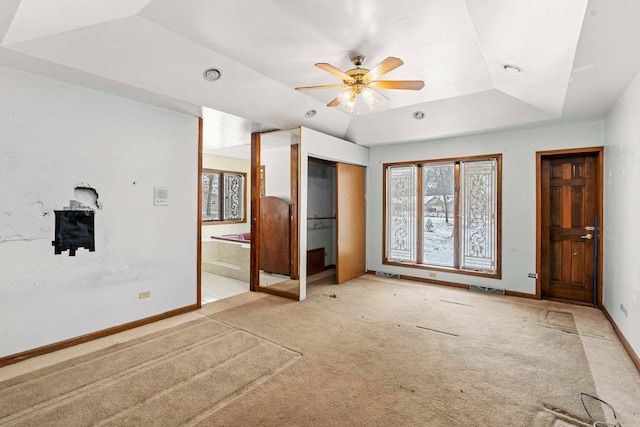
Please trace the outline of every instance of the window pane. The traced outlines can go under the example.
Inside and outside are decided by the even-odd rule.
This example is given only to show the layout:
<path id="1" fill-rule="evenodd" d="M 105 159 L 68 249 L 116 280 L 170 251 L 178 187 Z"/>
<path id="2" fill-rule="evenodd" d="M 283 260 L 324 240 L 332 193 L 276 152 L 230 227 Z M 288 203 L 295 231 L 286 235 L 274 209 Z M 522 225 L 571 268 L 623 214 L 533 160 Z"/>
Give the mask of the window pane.
<path id="1" fill-rule="evenodd" d="M 207 221 L 220 220 L 219 192 L 220 184 L 220 174 L 212 173 L 202 173 L 202 188 L 203 194 L 202 201 L 203 199 L 202 208 L 202 220 Z"/>
<path id="2" fill-rule="evenodd" d="M 423 264 L 454 267 L 454 245 L 455 199 L 454 163 L 440 163 L 423 165 L 423 193 L 422 197 L 423 207 L 423 253 L 422 260 Z"/>
<path id="3" fill-rule="evenodd" d="M 228 174 L 224 174 L 224 220 L 240 220 L 244 218 L 244 175 Z"/>
<path id="4" fill-rule="evenodd" d="M 387 169 L 387 201 L 386 205 L 388 209 L 387 226 L 387 257 L 388 261 L 416 262 L 416 166 L 400 166 L 398 167 L 391 167 Z"/>
<path id="5" fill-rule="evenodd" d="M 461 268 L 465 269 L 492 272 L 496 271 L 496 244 L 497 234 L 496 225 L 497 193 L 496 159 L 461 163 L 460 179 L 461 185 Z"/>

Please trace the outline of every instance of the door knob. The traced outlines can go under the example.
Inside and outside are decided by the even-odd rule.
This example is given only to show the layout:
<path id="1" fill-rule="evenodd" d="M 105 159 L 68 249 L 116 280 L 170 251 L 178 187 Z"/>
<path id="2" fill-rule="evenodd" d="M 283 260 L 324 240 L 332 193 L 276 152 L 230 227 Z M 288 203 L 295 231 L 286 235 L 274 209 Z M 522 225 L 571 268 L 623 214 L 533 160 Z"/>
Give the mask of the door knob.
<path id="1" fill-rule="evenodd" d="M 590 233 L 586 235 L 582 235 L 581 238 L 584 239 L 591 240 L 593 238 L 593 234 Z"/>

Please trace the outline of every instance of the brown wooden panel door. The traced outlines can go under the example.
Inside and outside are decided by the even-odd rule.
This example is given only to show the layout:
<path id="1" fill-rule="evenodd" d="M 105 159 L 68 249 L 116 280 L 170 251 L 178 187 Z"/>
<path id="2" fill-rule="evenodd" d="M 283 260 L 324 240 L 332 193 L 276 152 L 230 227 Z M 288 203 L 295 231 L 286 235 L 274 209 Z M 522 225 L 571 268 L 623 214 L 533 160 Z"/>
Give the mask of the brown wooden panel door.
<path id="1" fill-rule="evenodd" d="M 288 203 L 278 197 L 268 196 L 260 199 L 260 234 L 259 261 L 260 269 L 266 272 L 286 275 L 290 275 L 291 262 L 290 253 L 290 207 Z"/>
<path id="2" fill-rule="evenodd" d="M 365 167 L 336 163 L 336 211 L 337 245 L 336 268 L 337 283 L 342 283 L 365 274 L 365 232 L 366 228 L 365 207 Z"/>
<path id="3" fill-rule="evenodd" d="M 541 270 L 540 275 L 542 296 L 546 297 L 586 303 L 592 303 L 594 299 L 594 258 L 595 216 L 597 212 L 597 199 L 598 195 L 596 155 L 576 155 L 559 157 L 543 158 L 541 165 L 541 200 L 542 206 L 541 229 Z"/>

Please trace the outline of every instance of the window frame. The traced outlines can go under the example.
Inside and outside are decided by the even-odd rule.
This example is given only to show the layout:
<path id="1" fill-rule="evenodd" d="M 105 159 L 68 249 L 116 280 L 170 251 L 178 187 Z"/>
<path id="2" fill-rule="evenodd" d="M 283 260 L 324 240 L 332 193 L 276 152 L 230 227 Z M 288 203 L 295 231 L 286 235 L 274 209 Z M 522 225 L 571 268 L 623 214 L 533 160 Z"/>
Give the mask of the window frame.
<path id="1" fill-rule="evenodd" d="M 224 176 L 227 175 L 242 176 L 243 181 L 242 208 L 242 217 L 239 219 L 228 220 L 222 219 L 214 220 L 216 219 L 205 219 L 203 214 L 201 222 L 204 225 L 217 225 L 230 224 L 247 223 L 247 173 L 243 172 L 217 169 L 202 168 L 200 179 L 202 181 L 205 174 L 219 174 L 221 179 L 220 180 L 219 196 L 221 201 L 225 199 L 224 190 Z M 224 205 L 223 201 L 220 205 L 220 210 L 221 218 L 224 214 Z M 204 194 L 202 194 L 203 200 L 203 211 L 205 206 Z"/>
<path id="2" fill-rule="evenodd" d="M 402 162 L 384 163 L 382 169 L 383 189 L 382 258 L 383 265 L 387 265 L 433 271 L 437 271 L 496 279 L 501 279 L 502 237 L 502 154 L 483 155 L 443 158 Z M 496 160 L 496 199 L 495 224 L 496 231 L 495 254 L 495 271 L 491 272 L 465 269 L 460 269 L 460 205 L 460 163 L 465 162 L 482 161 L 485 160 Z M 422 231 L 424 222 L 423 201 L 423 177 L 422 167 L 427 164 L 443 164 L 454 163 L 454 237 L 454 267 L 441 266 L 437 265 L 423 264 L 423 235 Z M 416 204 L 416 262 L 389 261 L 387 248 L 388 232 L 388 184 L 387 180 L 389 168 L 399 166 L 417 166 L 416 194 L 418 198 Z"/>

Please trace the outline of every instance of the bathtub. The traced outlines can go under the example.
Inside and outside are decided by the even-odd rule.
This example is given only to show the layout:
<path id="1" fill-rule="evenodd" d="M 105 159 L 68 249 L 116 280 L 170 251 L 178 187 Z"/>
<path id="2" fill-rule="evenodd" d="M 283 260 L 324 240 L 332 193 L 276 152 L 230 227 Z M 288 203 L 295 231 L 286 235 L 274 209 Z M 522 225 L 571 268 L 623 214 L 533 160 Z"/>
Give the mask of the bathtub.
<path id="1" fill-rule="evenodd" d="M 243 243 L 250 243 L 251 241 L 251 233 L 239 233 L 235 234 L 230 234 L 215 236 L 211 236 L 211 239 L 229 241 Z"/>
<path id="2" fill-rule="evenodd" d="M 247 282 L 249 281 L 250 259 L 250 233 L 242 233 L 238 234 L 233 234 L 217 236 L 211 236 L 211 239 L 202 241 L 201 268 L 205 271 Z"/>

